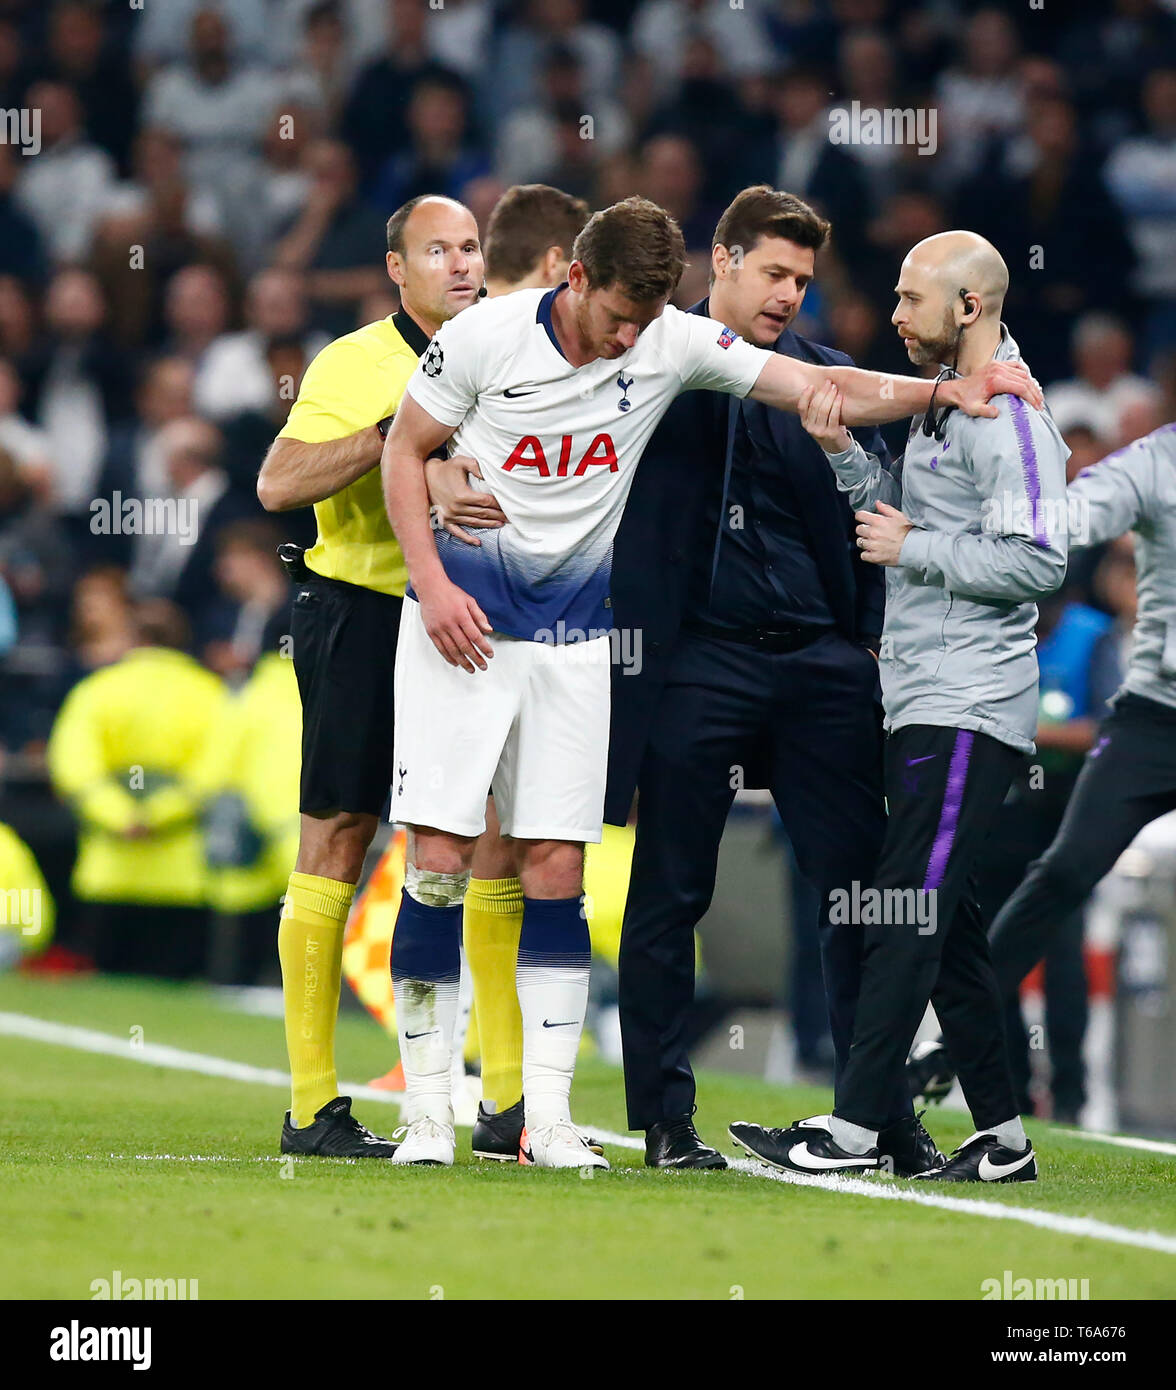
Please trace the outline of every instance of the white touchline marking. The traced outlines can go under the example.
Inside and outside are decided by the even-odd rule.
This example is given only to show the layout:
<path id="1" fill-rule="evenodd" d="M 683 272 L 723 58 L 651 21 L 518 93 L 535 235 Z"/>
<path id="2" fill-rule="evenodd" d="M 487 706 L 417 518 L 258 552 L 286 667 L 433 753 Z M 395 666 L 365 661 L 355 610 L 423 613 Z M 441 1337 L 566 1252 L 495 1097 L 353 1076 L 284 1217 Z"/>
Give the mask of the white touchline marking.
<path id="1" fill-rule="evenodd" d="M 981 1199 L 958 1198 L 891 1185 L 887 1181 L 835 1176 L 813 1177 L 773 1169 L 749 1159 L 730 1159 L 729 1164 L 734 1169 L 788 1184 L 820 1188 L 847 1194 L 905 1202 L 996 1219 L 1014 1221 L 1059 1233 L 1086 1237 L 1176 1255 L 1176 1237 L 1153 1231 L 1143 1231 L 1112 1225 L 1093 1218 L 1073 1216 L 1034 1208 L 1018 1207 Z"/>
<path id="2" fill-rule="evenodd" d="M 886 1181 L 834 1176 L 812 1177 L 782 1172 L 750 1160 L 733 1158 L 728 1161 L 734 1170 L 760 1178 L 847 1195 L 895 1201 L 1030 1225 L 1041 1229 L 1176 1255 L 1176 1236 L 1116 1226 L 1093 1218 L 1072 1216 L 1033 1208 L 1010 1206 L 987 1200 L 954 1197 L 892 1185 Z M 291 1082 L 288 1073 L 159 1044 L 139 1043 L 89 1029 L 14 1013 L 0 1012 L 0 1033 L 162 1067 L 286 1089 Z M 363 1085 L 341 1083 L 342 1093 L 400 1107 L 403 1095 Z M 643 1150 L 643 1141 L 588 1125 L 583 1127 L 606 1144 L 630 1150 Z M 194 1162 L 251 1161 L 211 1155 L 134 1154 L 140 1160 Z M 1067 1132 L 1153 1150 L 1161 1141 L 1132 1140 L 1125 1136 L 1093 1136 L 1079 1130 Z M 278 1156 L 265 1156 L 253 1161 L 282 1161 Z M 1165 1145 L 1160 1151 L 1176 1150 L 1176 1145 Z M 103 1157 L 118 1159 L 126 1156 L 111 1154 Z"/>
<path id="3" fill-rule="evenodd" d="M 1130 1136 L 1123 1136 L 1100 1132 L 1059 1127 L 1058 1132 L 1067 1136 L 1123 1147 L 1176 1156 L 1176 1143 Z"/>

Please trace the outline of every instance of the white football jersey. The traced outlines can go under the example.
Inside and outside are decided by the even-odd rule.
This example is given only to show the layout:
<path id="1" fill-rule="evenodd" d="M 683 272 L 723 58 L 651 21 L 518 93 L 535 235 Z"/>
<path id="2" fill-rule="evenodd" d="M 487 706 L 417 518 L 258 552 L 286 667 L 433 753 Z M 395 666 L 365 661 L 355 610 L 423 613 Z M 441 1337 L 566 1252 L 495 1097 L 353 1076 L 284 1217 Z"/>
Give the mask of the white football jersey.
<path id="1" fill-rule="evenodd" d="M 611 630 L 609 591 L 612 543 L 641 454 L 673 398 L 686 389 L 709 389 L 747 396 L 771 354 L 748 344 L 715 320 L 667 307 L 622 356 L 574 368 L 563 355 L 551 326 L 552 303 L 562 288 L 521 291 L 484 303 L 442 325 L 405 388 L 417 403 L 440 423 L 456 427 L 449 451 L 477 459 L 486 485 L 510 521 L 505 527 L 480 531 L 480 548 L 441 532 L 435 534 L 446 575 L 477 600 L 495 630 L 523 639 L 556 642 Z"/>

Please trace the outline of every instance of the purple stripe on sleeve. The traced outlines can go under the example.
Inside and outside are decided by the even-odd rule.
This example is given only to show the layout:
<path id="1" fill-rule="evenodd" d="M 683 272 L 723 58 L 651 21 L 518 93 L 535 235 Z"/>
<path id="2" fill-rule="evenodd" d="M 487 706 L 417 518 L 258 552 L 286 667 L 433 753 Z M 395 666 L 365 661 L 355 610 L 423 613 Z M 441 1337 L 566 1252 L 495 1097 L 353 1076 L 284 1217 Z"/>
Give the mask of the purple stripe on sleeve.
<path id="1" fill-rule="evenodd" d="M 957 730 L 948 770 L 942 811 L 929 859 L 922 891 L 937 890 L 943 880 L 957 829 L 974 735 L 972 731 Z"/>
<path id="2" fill-rule="evenodd" d="M 1027 408 L 1021 398 L 1011 394 L 1009 398 L 1028 499 L 1031 511 L 1035 543 L 1045 550 L 1051 548 L 1051 542 L 1042 517 L 1040 480 L 1037 457 Z"/>

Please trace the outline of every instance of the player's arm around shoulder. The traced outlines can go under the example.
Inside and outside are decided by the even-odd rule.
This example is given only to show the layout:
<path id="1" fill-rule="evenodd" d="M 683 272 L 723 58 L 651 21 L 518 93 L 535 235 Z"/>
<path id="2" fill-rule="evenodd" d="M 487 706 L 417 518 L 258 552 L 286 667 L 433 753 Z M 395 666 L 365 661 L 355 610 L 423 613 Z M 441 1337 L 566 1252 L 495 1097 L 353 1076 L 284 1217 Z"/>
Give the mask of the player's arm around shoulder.
<path id="1" fill-rule="evenodd" d="M 266 511 L 279 512 L 312 505 L 331 497 L 378 465 L 383 441 L 377 425 L 389 395 L 388 381 L 377 358 L 354 342 L 349 335 L 326 346 L 309 365 L 288 420 L 270 448 L 260 470 L 257 485 L 257 497 Z"/>

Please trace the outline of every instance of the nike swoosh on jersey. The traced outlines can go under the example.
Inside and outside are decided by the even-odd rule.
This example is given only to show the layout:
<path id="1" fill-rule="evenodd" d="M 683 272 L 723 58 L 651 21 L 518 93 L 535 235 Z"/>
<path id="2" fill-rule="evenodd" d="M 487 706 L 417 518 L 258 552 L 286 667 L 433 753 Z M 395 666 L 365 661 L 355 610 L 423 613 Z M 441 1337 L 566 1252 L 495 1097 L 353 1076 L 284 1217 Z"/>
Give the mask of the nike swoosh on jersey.
<path id="1" fill-rule="evenodd" d="M 877 1165 L 871 1160 L 863 1157 L 855 1160 L 848 1160 L 823 1158 L 810 1152 L 807 1142 L 794 1144 L 789 1151 L 789 1160 L 798 1167 L 812 1171 L 839 1169 L 849 1166 L 860 1166 L 873 1168 Z"/>
<path id="2" fill-rule="evenodd" d="M 915 758 L 907 758 L 907 766 L 912 766 L 935 758 L 937 755 L 933 754 Z"/>
<path id="3" fill-rule="evenodd" d="M 438 1031 L 437 1029 L 432 1029 L 416 1034 L 411 1034 L 406 1032 L 405 1036 L 406 1040 L 416 1039 L 429 1035 Z"/>
<path id="4" fill-rule="evenodd" d="M 998 1164 L 993 1162 L 988 1153 L 982 1155 L 978 1168 L 978 1175 L 982 1181 L 993 1181 L 1016 1172 L 1025 1167 L 1033 1158 L 1033 1152 L 1031 1148 L 1028 1153 L 1009 1164 Z"/>
<path id="5" fill-rule="evenodd" d="M 503 396 L 510 399 L 537 394 L 538 388 L 526 390 L 520 390 L 506 387 L 503 391 Z"/>

